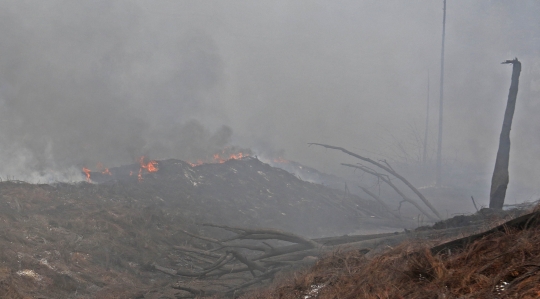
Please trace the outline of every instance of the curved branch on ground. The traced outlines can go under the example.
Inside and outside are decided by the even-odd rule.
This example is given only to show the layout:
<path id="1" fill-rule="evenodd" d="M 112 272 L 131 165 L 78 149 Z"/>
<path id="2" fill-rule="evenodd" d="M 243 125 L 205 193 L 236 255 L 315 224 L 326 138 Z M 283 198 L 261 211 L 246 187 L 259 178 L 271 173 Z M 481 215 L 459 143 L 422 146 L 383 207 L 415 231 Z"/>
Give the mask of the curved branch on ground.
<path id="1" fill-rule="evenodd" d="M 293 243 L 304 244 L 311 247 L 315 247 L 319 245 L 311 240 L 297 235 L 292 233 L 279 230 L 275 229 L 267 229 L 263 228 L 259 229 L 251 229 L 236 227 L 232 227 L 223 225 L 207 224 L 203 224 L 203 226 L 214 227 L 223 229 L 237 233 L 239 235 L 220 241 L 222 242 L 226 242 L 234 240 L 248 239 L 255 240 L 260 240 L 273 239 L 285 241 Z"/>

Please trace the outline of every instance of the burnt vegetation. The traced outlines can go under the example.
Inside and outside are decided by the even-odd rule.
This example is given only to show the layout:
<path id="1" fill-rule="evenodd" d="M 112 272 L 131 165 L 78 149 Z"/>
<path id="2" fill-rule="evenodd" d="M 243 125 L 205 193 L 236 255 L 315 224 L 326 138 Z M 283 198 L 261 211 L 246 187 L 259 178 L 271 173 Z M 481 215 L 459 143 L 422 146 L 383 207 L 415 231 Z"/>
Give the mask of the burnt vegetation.
<path id="1" fill-rule="evenodd" d="M 363 252 L 348 249 L 335 251 L 327 255 L 317 262 L 315 266 L 302 272 L 282 277 L 281 281 L 271 288 L 241 297 L 262 299 L 273 298 L 468 298 L 538 298 L 540 294 L 540 269 L 539 265 L 540 227 L 538 208 L 533 212 L 503 223 L 483 232 L 434 246 L 433 243 L 441 240 L 420 241 L 411 240 L 376 256 L 366 256 Z"/>
<path id="2" fill-rule="evenodd" d="M 249 157 L 238 160 L 234 159 L 221 163 L 194 166 L 179 160 L 152 161 L 89 173 L 93 183 L 38 185 L 17 181 L 1 182 L 0 192 L 2 208 L 0 212 L 1 238 L 0 294 L 2 298 L 176 298 L 237 297 L 299 271 L 310 273 L 299 281 L 300 274 L 295 274 L 295 285 L 281 285 L 272 291 L 249 295 L 261 298 L 299 294 L 312 297 L 337 292 L 333 288 L 352 294 L 360 294 L 341 285 L 356 273 L 370 273 L 401 259 L 394 257 L 398 252 L 412 254 L 411 244 L 439 245 L 437 252 L 413 255 L 419 264 L 412 270 L 398 270 L 433 281 L 434 277 L 431 262 L 440 260 L 448 250 L 455 252 L 473 241 L 520 230 L 522 226 L 506 224 L 507 232 L 499 228 L 480 235 L 489 225 L 506 217 L 516 217 L 519 213 L 481 211 L 477 215 L 440 222 L 434 226 L 398 232 L 361 235 L 341 235 L 337 233 L 387 222 L 408 225 L 386 206 L 374 200 L 367 200 L 343 191 L 304 181 L 290 173 Z M 385 284 L 396 277 L 382 273 L 372 276 Z M 458 240 L 464 234 L 473 236 L 468 239 L 441 246 L 446 240 Z M 392 291 L 372 286 L 373 295 Z M 536 218 L 531 218 L 529 228 L 536 224 Z M 349 271 L 346 278 L 338 277 L 344 271 Z M 318 261 L 321 254 L 332 257 Z M 523 265 L 526 274 L 533 270 Z"/>
<path id="3" fill-rule="evenodd" d="M 340 190 L 302 180 L 302 175 L 332 178 L 309 168 L 280 159 L 290 169 L 302 170 L 298 175 L 268 165 L 242 151 L 225 159 L 218 154 L 211 156 L 212 163 L 190 163 L 175 159 L 156 161 L 141 157 L 139 163 L 109 169 L 99 165 L 99 172 L 83 167 L 86 183 L 36 185 L 18 181 L 0 182 L 0 258 L 0 297 L 5 298 L 203 298 L 207 297 L 252 298 L 473 298 L 534 298 L 540 296 L 540 263 L 538 259 L 540 211 L 503 210 L 505 190 L 508 183 L 509 133 L 515 102 L 520 63 L 516 60 L 506 62 L 514 64 L 514 74 L 493 179 L 490 209 L 478 209 L 471 195 L 477 214 L 462 215 L 442 221 L 442 216 L 426 197 L 386 160 L 374 160 L 337 146 L 318 143 L 309 144 L 342 152 L 358 160 L 357 164 L 345 163 L 341 165 L 369 175 L 401 197 L 398 209 L 394 209 L 378 194 L 363 186 L 358 187 L 372 199 L 368 200 L 351 193 L 345 182 L 345 190 Z M 412 205 L 434 225 L 410 230 L 415 224 L 399 210 L 404 201 Z M 382 224 L 405 228 L 402 232 L 338 236 L 343 232 L 353 232 Z M 273 283 L 273 288 L 255 290 Z"/>
<path id="4" fill-rule="evenodd" d="M 2 235 L 0 239 L 2 298 L 27 298 L 35 295 L 41 298 L 160 298 L 192 297 L 207 294 L 237 295 L 252 285 L 270 281 L 276 273 L 312 263 L 320 253 L 345 243 L 358 243 L 359 248 L 366 249 L 370 247 L 366 242 L 377 244 L 388 241 L 388 237 L 400 239 L 405 235 L 348 236 L 313 239 L 308 236 L 333 235 L 340 231 L 348 231 L 381 219 L 393 220 L 394 216 L 378 203 L 342 191 L 303 181 L 290 173 L 270 166 L 252 157 L 215 164 L 205 164 L 194 167 L 180 160 L 155 161 L 156 171 L 148 171 L 148 162 L 138 178 L 141 165 L 135 164 L 98 172 L 89 172 L 92 181 L 73 184 L 60 183 L 49 185 L 10 181 L 0 182 L 0 221 Z"/>

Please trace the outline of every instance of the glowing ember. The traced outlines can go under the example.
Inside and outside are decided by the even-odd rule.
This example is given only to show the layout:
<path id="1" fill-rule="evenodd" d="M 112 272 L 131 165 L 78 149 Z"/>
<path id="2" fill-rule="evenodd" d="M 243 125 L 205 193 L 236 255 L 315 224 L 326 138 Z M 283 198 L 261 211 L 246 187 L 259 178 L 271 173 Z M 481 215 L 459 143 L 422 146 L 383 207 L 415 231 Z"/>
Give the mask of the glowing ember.
<path id="1" fill-rule="evenodd" d="M 204 164 L 204 161 L 200 160 L 196 160 L 198 161 L 195 163 L 188 162 L 190 165 L 191 166 L 193 167 Z"/>
<path id="2" fill-rule="evenodd" d="M 90 169 L 89 169 L 85 167 L 82 168 L 84 169 L 82 169 L 86 176 L 86 180 L 87 182 L 91 182 L 91 178 L 90 171 L 91 173 Z"/>
<path id="3" fill-rule="evenodd" d="M 278 163 L 289 163 L 289 161 L 282 158 L 283 157 L 280 157 L 273 159 L 273 162 Z"/>
<path id="4" fill-rule="evenodd" d="M 226 160 L 225 159 L 220 157 L 219 154 L 214 154 L 213 157 L 214 162 L 219 163 L 224 163 Z"/>
<path id="5" fill-rule="evenodd" d="M 100 162 L 99 161 L 96 165 L 97 172 L 98 171 L 102 173 L 102 174 L 111 175 L 112 175 L 109 170 L 109 169 L 104 167 L 104 165 Z"/>
<path id="6" fill-rule="evenodd" d="M 241 152 L 233 154 L 225 154 L 225 150 L 224 149 L 221 153 L 217 153 L 212 156 L 212 158 L 207 160 L 208 161 L 199 160 L 198 159 L 196 163 L 188 162 L 192 167 L 193 167 L 207 163 L 224 163 L 229 160 L 237 159 L 241 159 L 249 156 L 250 155 Z"/>

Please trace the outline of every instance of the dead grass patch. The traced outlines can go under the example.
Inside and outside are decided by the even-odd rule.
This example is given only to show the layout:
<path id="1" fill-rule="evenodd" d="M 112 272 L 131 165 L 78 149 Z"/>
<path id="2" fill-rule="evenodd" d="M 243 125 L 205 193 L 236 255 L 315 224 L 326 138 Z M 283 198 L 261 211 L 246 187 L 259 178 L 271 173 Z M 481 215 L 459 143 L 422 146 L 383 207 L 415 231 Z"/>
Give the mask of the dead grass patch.
<path id="1" fill-rule="evenodd" d="M 338 298 L 342 299 L 363 298 L 375 299 L 426 298 L 540 298 L 540 226 L 536 225 L 522 230 L 511 228 L 489 234 L 466 247 L 452 252 L 444 251 L 437 254 L 432 253 L 430 246 L 420 242 L 407 242 L 369 259 L 357 251 L 336 251 L 323 258 L 312 268 L 302 273 L 291 274 L 283 279 L 272 288 L 247 295 L 241 298 L 265 299 L 276 298 L 285 299 Z"/>

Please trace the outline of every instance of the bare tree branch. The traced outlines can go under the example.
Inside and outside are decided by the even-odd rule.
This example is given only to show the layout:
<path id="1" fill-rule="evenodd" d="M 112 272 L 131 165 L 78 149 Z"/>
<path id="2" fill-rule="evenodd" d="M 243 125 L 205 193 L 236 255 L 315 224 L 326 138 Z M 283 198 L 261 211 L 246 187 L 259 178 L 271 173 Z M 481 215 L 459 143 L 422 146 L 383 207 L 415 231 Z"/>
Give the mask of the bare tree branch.
<path id="1" fill-rule="evenodd" d="M 309 143 L 309 145 L 316 145 L 321 146 L 326 148 L 338 150 L 349 155 L 374 165 L 386 171 L 394 176 L 400 180 L 408 186 L 429 208 L 439 219 L 442 219 L 441 215 L 438 212 L 424 196 L 424 195 L 417 190 L 411 183 L 402 176 L 387 166 L 371 159 L 359 155 L 349 151 L 344 148 L 340 147 L 323 144 L 317 143 Z"/>
<path id="2" fill-rule="evenodd" d="M 219 244 L 219 245 L 223 244 L 219 240 L 211 238 L 198 235 L 190 233 L 184 230 L 179 230 L 185 234 L 195 238 L 199 239 L 213 243 Z"/>
<path id="3" fill-rule="evenodd" d="M 191 252 L 199 254 L 210 257 L 218 258 L 222 256 L 219 254 L 208 251 L 206 251 L 190 247 L 180 246 L 173 246 L 174 249 L 182 251 Z"/>
<path id="4" fill-rule="evenodd" d="M 376 176 L 386 183 L 393 189 L 406 201 L 412 204 L 421 212 L 428 217 L 431 221 L 436 221 L 437 219 L 432 216 L 426 211 L 417 203 L 413 200 L 407 196 L 398 188 L 392 182 L 386 175 L 378 173 L 367 168 L 362 166 L 355 165 L 344 163 L 341 164 L 348 167 L 350 167 L 360 169 L 375 176 Z"/>
<path id="5" fill-rule="evenodd" d="M 367 189 L 361 186 L 358 187 L 362 189 L 362 190 L 376 200 L 390 213 L 394 216 L 399 219 L 401 219 L 401 216 L 398 214 L 392 211 L 380 197 L 375 194 L 371 192 Z"/>

